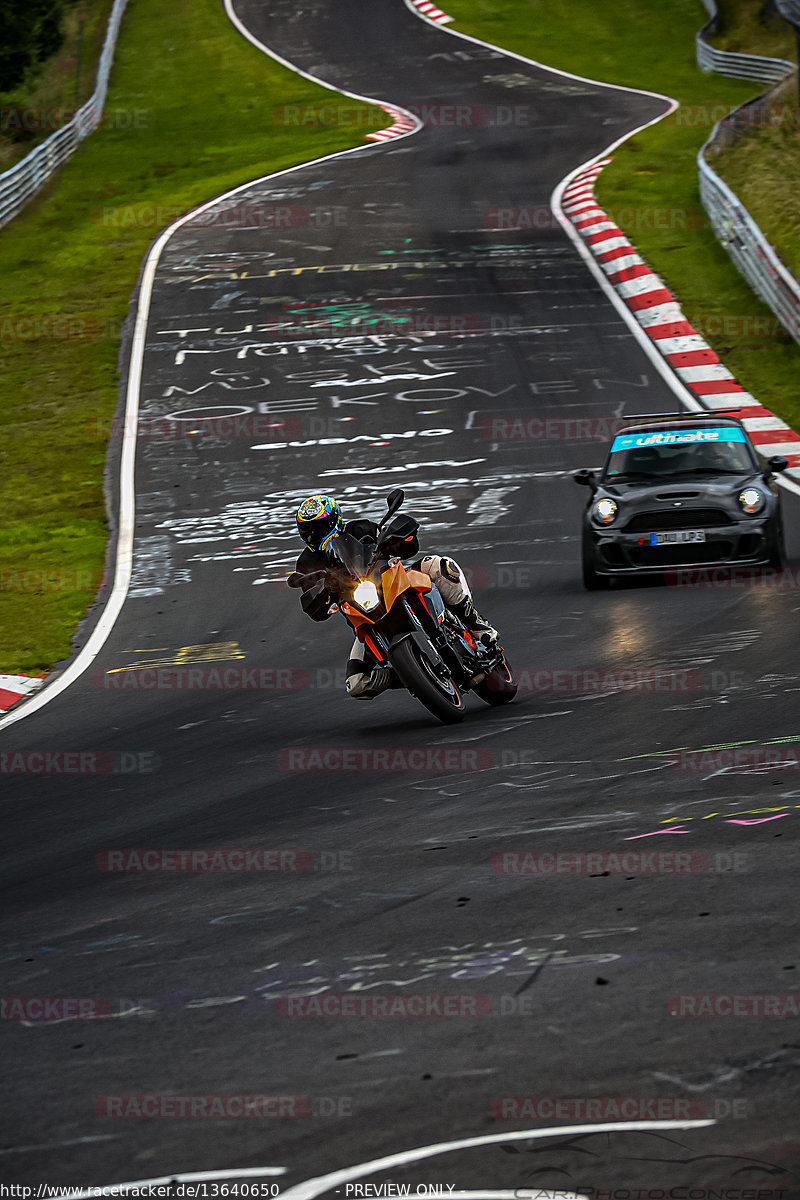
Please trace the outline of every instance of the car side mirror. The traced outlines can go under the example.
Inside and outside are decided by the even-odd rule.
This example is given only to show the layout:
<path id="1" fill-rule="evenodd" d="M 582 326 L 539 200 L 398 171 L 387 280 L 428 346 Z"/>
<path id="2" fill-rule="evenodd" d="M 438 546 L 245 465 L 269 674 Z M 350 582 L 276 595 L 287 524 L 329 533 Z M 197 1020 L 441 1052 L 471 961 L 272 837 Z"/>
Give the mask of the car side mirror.
<path id="1" fill-rule="evenodd" d="M 588 469 L 581 469 L 574 473 L 572 477 L 574 481 L 580 485 L 590 487 L 594 492 L 597 488 L 594 472 Z"/>
<path id="2" fill-rule="evenodd" d="M 788 460 L 784 456 L 778 455 L 774 455 L 767 459 L 767 472 L 778 473 L 785 471 L 788 467 Z"/>

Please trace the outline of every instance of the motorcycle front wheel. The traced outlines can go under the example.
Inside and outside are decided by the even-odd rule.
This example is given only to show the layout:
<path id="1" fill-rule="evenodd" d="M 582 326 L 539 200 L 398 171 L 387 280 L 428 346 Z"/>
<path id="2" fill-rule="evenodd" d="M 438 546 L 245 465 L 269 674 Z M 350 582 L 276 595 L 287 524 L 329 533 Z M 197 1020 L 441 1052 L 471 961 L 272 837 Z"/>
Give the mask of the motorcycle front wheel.
<path id="1" fill-rule="evenodd" d="M 481 683 L 475 685 L 472 689 L 478 697 L 490 706 L 499 706 L 509 703 L 516 696 L 518 688 L 508 664 L 504 660 L 502 664 L 489 673 Z"/>
<path id="2" fill-rule="evenodd" d="M 462 695 L 451 679 L 441 679 L 433 670 L 429 662 L 413 640 L 408 639 L 395 646 L 391 656 L 392 664 L 401 681 L 412 695 L 443 723 L 457 723 L 465 717 L 466 711 Z"/>

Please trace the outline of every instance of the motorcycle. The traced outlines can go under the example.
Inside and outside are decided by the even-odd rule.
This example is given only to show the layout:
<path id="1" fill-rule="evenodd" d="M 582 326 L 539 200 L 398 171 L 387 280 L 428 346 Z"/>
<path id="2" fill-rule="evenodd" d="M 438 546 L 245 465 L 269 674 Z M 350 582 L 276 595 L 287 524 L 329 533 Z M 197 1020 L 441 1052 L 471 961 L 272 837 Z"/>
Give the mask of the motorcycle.
<path id="1" fill-rule="evenodd" d="M 378 526 L 378 538 L 374 546 L 340 531 L 327 548 L 330 567 L 303 577 L 294 572 L 288 579 L 289 587 L 304 588 L 300 606 L 314 620 L 325 620 L 331 612 L 340 611 L 379 667 L 391 667 L 398 681 L 440 721 L 451 724 L 462 720 L 466 713 L 463 694 L 472 691 L 492 707 L 512 701 L 518 689 L 500 646 L 487 647 L 477 640 L 461 620 L 448 609 L 429 575 L 404 565 L 400 558 L 414 540 L 420 524 L 407 514 L 398 514 L 406 496 L 398 488 L 387 497 L 387 512 Z"/>

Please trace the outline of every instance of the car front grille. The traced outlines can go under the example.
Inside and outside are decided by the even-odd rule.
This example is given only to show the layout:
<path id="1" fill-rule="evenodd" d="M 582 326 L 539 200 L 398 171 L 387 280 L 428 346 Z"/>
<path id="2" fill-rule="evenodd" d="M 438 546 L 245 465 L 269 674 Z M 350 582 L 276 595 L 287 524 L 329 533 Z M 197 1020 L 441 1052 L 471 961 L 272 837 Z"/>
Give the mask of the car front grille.
<path id="1" fill-rule="evenodd" d="M 677 509 L 647 512 L 636 514 L 622 527 L 626 533 L 653 532 L 726 526 L 734 523 L 728 513 L 722 509 L 700 508 L 692 509 Z"/>
<path id="2" fill-rule="evenodd" d="M 644 567 L 662 567 L 693 564 L 714 563 L 730 559 L 734 548 L 730 541 L 719 541 L 701 543 L 677 544 L 658 547 L 642 547 L 631 550 L 630 557 L 634 565 Z"/>

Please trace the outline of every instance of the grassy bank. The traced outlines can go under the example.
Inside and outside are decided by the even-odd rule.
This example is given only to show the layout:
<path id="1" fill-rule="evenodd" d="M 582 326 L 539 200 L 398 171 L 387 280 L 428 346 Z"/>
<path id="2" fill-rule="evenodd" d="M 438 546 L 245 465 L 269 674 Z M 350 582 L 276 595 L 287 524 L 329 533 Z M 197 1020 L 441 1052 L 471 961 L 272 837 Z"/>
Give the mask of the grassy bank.
<path id="1" fill-rule="evenodd" d="M 730 52 L 735 52 L 795 60 L 795 38 L 791 25 L 777 12 L 767 13 L 765 5 L 756 0 L 724 0 L 719 4 L 720 18 L 719 32 L 710 40 L 715 47 Z"/>
<path id="2" fill-rule="evenodd" d="M 800 427 L 800 405 L 796 383 L 800 369 L 800 349 L 778 329 L 769 309 L 758 300 L 716 240 L 698 197 L 696 155 L 719 115 L 758 93 L 759 85 L 701 73 L 694 62 L 694 35 L 705 19 L 700 0 L 679 0 L 661 8 L 639 0 L 623 0 L 609 9 L 588 0 L 571 0 L 568 6 L 554 6 L 546 0 L 448 0 L 446 10 L 457 19 L 453 27 L 551 65 L 600 80 L 661 91 L 679 100 L 682 107 L 659 124 L 635 136 L 616 151 L 613 164 L 602 173 L 597 191 L 601 204 L 623 216 L 622 227 L 657 272 L 663 276 L 684 307 L 685 312 L 747 389 L 796 428 Z M 666 228 L 648 226 L 648 214 L 659 216 Z M 750 0 L 742 6 L 750 13 L 758 7 Z M 622 209 L 640 216 L 625 221 Z M 737 9 L 722 5 L 726 15 L 734 16 Z"/>
<path id="3" fill-rule="evenodd" d="M 121 117 L 89 137 L 44 193 L 0 233 L 0 493 L 3 515 L 0 533 L 0 673 L 38 673 L 67 655 L 75 626 L 88 609 L 101 574 L 107 536 L 102 487 L 105 446 L 97 425 L 113 413 L 117 397 L 118 332 L 147 246 L 174 215 L 251 178 L 362 142 L 365 133 L 388 123 L 380 118 L 357 128 L 308 125 L 298 129 L 273 120 L 274 107 L 329 102 L 331 94 L 283 68 L 245 41 L 229 23 L 218 0 L 130 0 L 118 43 L 107 107 Z M 140 214 L 137 221 L 106 224 L 105 208 Z"/>
<path id="4" fill-rule="evenodd" d="M 730 186 L 754 218 L 783 261 L 796 276 L 800 279 L 800 206 L 797 199 L 800 194 L 800 129 L 797 105 L 797 83 L 793 79 L 777 92 L 774 101 L 774 111 L 781 121 L 749 130 L 741 136 L 733 146 L 711 160 L 714 168 Z"/>

